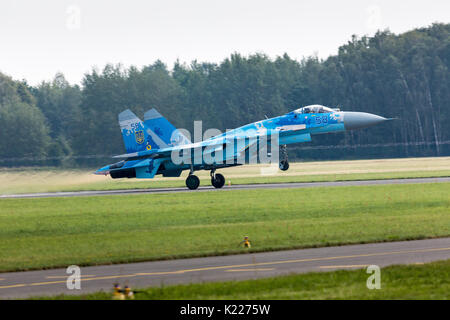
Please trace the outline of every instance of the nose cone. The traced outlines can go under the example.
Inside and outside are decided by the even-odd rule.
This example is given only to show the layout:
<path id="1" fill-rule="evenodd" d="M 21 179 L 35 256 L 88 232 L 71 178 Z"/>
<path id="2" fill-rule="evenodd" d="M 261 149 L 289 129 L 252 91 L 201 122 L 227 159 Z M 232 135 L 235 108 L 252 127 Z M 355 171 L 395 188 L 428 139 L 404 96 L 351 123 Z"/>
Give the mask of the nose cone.
<path id="1" fill-rule="evenodd" d="M 350 130 L 364 128 L 372 126 L 380 123 L 386 121 L 391 120 L 380 116 L 368 113 L 360 112 L 344 112 L 344 125 L 346 130 Z"/>

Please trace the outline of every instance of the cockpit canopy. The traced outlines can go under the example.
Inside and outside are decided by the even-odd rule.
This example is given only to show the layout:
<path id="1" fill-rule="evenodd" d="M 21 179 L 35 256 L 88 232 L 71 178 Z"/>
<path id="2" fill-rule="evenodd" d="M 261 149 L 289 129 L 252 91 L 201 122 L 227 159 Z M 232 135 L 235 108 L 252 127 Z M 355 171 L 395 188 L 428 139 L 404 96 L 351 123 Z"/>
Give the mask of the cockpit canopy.
<path id="1" fill-rule="evenodd" d="M 338 111 L 338 110 L 327 107 L 320 105 L 311 105 L 301 108 L 292 111 L 297 114 L 318 113 L 329 113 L 333 112 Z"/>

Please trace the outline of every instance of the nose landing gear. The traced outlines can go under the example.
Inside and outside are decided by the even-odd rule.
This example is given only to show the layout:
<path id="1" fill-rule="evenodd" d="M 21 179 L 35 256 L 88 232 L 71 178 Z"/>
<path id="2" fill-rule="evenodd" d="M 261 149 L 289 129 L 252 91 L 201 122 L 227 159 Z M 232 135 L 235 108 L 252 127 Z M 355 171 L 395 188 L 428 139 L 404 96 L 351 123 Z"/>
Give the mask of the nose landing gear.
<path id="1" fill-rule="evenodd" d="M 282 145 L 280 149 L 281 153 L 282 160 L 280 161 L 279 166 L 280 170 L 285 171 L 289 169 L 289 165 L 287 151 L 287 147 L 286 145 Z"/>

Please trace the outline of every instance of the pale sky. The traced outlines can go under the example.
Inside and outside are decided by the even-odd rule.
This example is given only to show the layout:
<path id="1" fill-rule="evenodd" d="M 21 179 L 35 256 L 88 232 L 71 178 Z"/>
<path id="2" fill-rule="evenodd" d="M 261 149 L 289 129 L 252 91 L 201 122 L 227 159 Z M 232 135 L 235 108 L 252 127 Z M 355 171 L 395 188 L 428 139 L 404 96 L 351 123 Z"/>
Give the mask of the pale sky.
<path id="1" fill-rule="evenodd" d="M 166 0 L 162 1 L 142 0 L 69 0 L 0 0 L 0 71 L 18 79 L 25 79 L 34 85 L 44 80 L 51 80 L 57 71 L 63 72 L 70 83 L 80 83 L 83 75 L 95 66 L 102 69 L 106 63 L 121 63 L 125 66 L 134 65 L 140 67 L 160 59 L 171 68 L 177 59 L 188 63 L 195 59 L 199 61 L 219 62 L 235 51 L 246 55 L 257 52 L 267 53 L 272 58 L 285 53 L 296 59 L 316 54 L 322 59 L 337 53 L 338 47 L 350 40 L 352 34 L 363 35 L 373 35 L 377 29 L 389 28 L 393 33 L 400 33 L 418 27 L 425 27 L 434 22 L 450 23 L 450 0 L 343 0 L 339 1 L 323 0 L 301 1 L 289 0 L 228 0 L 224 1 L 206 0 Z"/>

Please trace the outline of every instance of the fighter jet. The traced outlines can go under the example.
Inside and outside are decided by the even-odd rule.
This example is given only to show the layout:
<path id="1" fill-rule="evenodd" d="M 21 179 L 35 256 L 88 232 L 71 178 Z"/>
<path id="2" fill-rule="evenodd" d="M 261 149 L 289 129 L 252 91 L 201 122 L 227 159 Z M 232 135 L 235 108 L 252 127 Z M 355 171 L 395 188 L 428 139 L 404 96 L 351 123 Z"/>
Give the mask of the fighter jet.
<path id="1" fill-rule="evenodd" d="M 193 191 L 199 187 L 201 181 L 193 172 L 201 170 L 210 170 L 211 184 L 216 188 L 222 188 L 226 182 L 223 174 L 215 173 L 217 169 L 252 163 L 270 162 L 277 161 L 280 170 L 288 170 L 287 145 L 311 141 L 311 136 L 319 134 L 338 132 L 369 127 L 393 119 L 389 119 L 376 115 L 363 112 L 351 112 L 341 111 L 337 108 L 331 108 L 320 105 L 309 105 L 277 117 L 264 119 L 214 136 L 210 138 L 192 143 L 188 132 L 176 128 L 155 109 L 151 109 L 144 114 L 144 123 L 128 109 L 119 114 L 118 119 L 127 153 L 113 157 L 122 160 L 97 170 L 95 174 L 110 175 L 112 179 L 125 178 L 152 178 L 159 174 L 165 177 L 179 177 L 183 170 L 189 170 L 189 174 L 186 180 L 186 186 Z"/>

